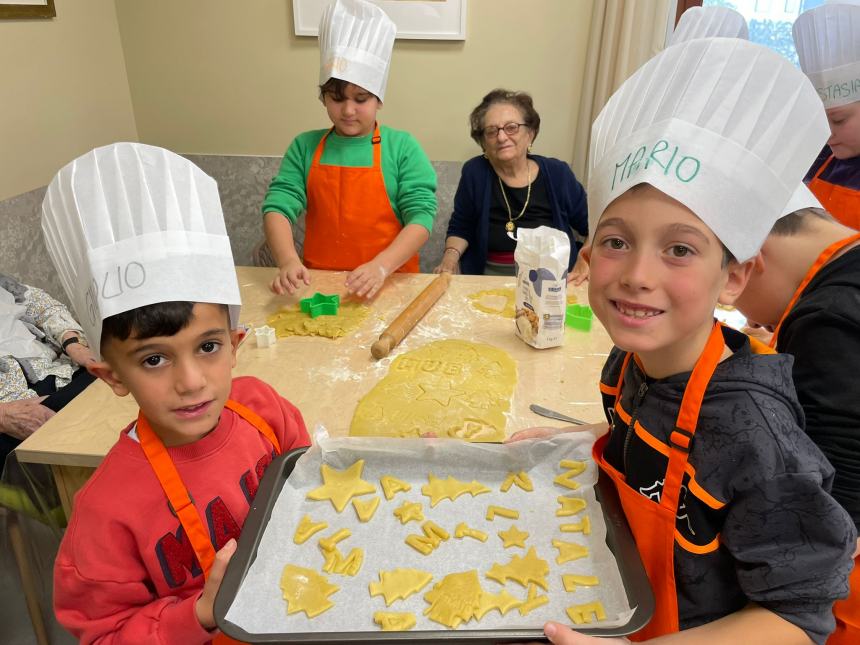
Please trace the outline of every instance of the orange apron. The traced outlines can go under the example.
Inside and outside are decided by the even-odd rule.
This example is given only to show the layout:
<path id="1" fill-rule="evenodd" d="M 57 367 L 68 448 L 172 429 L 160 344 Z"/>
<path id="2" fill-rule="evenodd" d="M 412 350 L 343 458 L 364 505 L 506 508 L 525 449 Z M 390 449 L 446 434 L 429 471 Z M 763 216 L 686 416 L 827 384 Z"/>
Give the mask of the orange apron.
<path id="1" fill-rule="evenodd" d="M 674 571 L 674 550 L 677 514 L 682 481 L 704 394 L 714 371 L 722 356 L 725 345 L 720 323 L 715 323 L 705 347 L 694 368 L 685 390 L 674 430 L 670 436 L 669 459 L 659 503 L 645 497 L 626 483 L 625 476 L 606 462 L 603 455 L 610 434 L 603 435 L 594 445 L 593 456 L 598 465 L 613 480 L 654 593 L 656 604 L 654 616 L 644 628 L 631 636 L 631 640 L 640 641 L 679 631 L 678 605 Z M 615 406 L 619 405 L 624 376 L 632 354 L 628 353 L 624 360 L 618 382 Z"/>
<path id="2" fill-rule="evenodd" d="M 207 530 L 168 452 L 160 438 L 154 433 L 144 416 L 140 412 L 137 423 L 137 431 L 139 440 L 146 457 L 191 543 L 204 574 L 204 578 L 208 577 L 215 558 L 215 551 Z M 281 453 L 280 444 L 272 428 L 264 419 L 248 408 L 233 400 L 226 400 L 225 407 L 231 410 L 253 426 L 272 443 L 277 454 Z M 214 637 L 212 642 L 221 645 L 240 642 L 220 633 Z"/>
<path id="3" fill-rule="evenodd" d="M 849 597 L 834 604 L 833 612 L 836 619 L 836 630 L 827 641 L 828 645 L 846 645 L 860 643 L 860 565 L 860 558 L 856 558 L 853 572 L 849 576 Z M 774 331 L 770 344 L 771 349 L 776 347 L 779 332 L 783 323 L 808 285 L 827 262 L 839 252 L 860 239 L 860 232 L 834 243 L 824 249 L 812 265 L 795 291 L 780 319 Z"/>
<path id="4" fill-rule="evenodd" d="M 831 183 L 820 178 L 821 173 L 828 167 L 835 157 L 831 156 L 824 162 L 807 186 L 821 203 L 823 207 L 842 223 L 854 229 L 860 229 L 860 191 Z"/>
<path id="5" fill-rule="evenodd" d="M 808 285 L 813 279 L 824 265 L 835 255 L 856 241 L 860 240 L 860 233 L 857 233 L 834 243 L 824 249 L 811 266 L 795 291 L 791 298 L 774 330 L 772 337 L 769 344 L 771 348 L 775 348 L 777 343 L 778 334 L 784 321 Z"/>
<path id="6" fill-rule="evenodd" d="M 403 228 L 391 206 L 385 185 L 381 167 L 381 135 L 377 124 L 372 138 L 373 162 L 372 167 L 349 167 L 321 164 L 320 160 L 326 140 L 334 128 L 323 136 L 315 151 L 307 181 L 307 206 L 306 228 L 303 251 L 303 261 L 308 268 L 334 270 L 352 270 L 374 258 L 391 244 Z M 400 268 L 400 272 L 419 272 L 417 253 Z"/>

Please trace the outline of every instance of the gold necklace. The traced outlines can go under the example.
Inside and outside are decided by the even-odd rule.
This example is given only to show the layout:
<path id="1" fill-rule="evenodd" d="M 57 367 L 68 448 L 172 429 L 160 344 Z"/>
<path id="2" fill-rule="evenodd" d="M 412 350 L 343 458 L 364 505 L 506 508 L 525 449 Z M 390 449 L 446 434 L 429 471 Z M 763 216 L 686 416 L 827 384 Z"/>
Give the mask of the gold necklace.
<path id="1" fill-rule="evenodd" d="M 503 182 L 497 173 L 497 177 L 503 198 L 508 214 L 508 221 L 505 225 L 506 231 L 510 233 L 514 232 L 515 228 L 514 222 L 523 216 L 527 208 L 530 199 L 531 187 L 531 182 L 530 167 L 527 161 L 527 182 L 528 180 L 527 197 L 521 210 L 517 216 L 513 217 L 511 209 L 505 192 Z"/>

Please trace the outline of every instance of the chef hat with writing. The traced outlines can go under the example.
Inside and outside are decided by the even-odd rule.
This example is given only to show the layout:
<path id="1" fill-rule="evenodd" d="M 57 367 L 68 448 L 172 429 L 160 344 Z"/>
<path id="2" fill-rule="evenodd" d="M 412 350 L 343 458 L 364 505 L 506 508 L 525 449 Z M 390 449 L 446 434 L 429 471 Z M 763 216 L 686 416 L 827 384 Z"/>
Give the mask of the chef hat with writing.
<path id="1" fill-rule="evenodd" d="M 336 0 L 324 10 L 319 27 L 320 58 L 320 86 L 331 78 L 340 79 L 354 84 L 372 93 L 382 101 L 384 97 L 396 31 L 395 24 L 380 7 L 364 0 Z"/>
<path id="2" fill-rule="evenodd" d="M 705 7 L 695 6 L 685 10 L 670 38 L 670 45 L 698 38 L 717 37 L 729 37 L 749 39 L 747 23 L 743 15 L 728 7 L 712 6 Z"/>
<path id="3" fill-rule="evenodd" d="M 102 322 L 107 317 L 159 302 L 184 301 L 224 304 L 229 306 L 231 328 L 237 326 L 241 302 L 231 248 L 225 225 L 216 182 L 188 160 L 165 149 L 137 143 L 117 143 L 92 150 L 62 168 L 49 185 L 42 206 L 42 227 L 48 252 L 94 352 L 100 354 Z"/>
<path id="4" fill-rule="evenodd" d="M 850 4 L 842 2 L 823 5 L 804 12 L 797 18 L 792 31 L 801 69 L 807 75 L 821 98 L 826 109 L 860 101 L 860 4 Z"/>
<path id="5" fill-rule="evenodd" d="M 606 206 L 629 189 L 644 181 L 685 205 L 703 221 L 740 262 L 754 256 L 829 135 L 829 127 L 819 99 L 804 75 L 784 58 L 765 47 L 735 38 L 694 39 L 669 47 L 641 67 L 611 97 L 592 126 L 589 185 L 589 229 L 593 232 Z"/>

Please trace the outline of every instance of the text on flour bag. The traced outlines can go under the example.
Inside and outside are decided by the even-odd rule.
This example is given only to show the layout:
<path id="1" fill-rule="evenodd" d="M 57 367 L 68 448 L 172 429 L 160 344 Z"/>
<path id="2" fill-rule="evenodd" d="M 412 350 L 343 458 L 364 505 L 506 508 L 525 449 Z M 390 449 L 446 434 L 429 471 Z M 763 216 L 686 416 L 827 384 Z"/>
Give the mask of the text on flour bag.
<path id="1" fill-rule="evenodd" d="M 570 243 L 566 234 L 554 228 L 542 226 L 535 229 L 519 229 L 517 233 L 517 245 L 515 251 L 517 282 L 515 297 L 516 314 L 515 321 L 515 333 L 526 343 L 536 348 L 548 348 L 563 344 L 566 303 L 566 278 L 570 252 Z"/>

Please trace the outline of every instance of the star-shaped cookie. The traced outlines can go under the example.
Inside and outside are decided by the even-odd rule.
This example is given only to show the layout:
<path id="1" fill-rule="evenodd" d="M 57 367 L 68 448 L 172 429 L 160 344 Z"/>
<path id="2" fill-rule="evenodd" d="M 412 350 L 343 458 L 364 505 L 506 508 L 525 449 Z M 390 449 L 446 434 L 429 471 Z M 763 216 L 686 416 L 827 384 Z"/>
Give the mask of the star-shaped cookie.
<path id="1" fill-rule="evenodd" d="M 308 493 L 307 499 L 318 501 L 329 500 L 338 512 L 342 512 L 353 497 L 377 492 L 374 485 L 361 479 L 364 464 L 364 460 L 358 460 L 345 470 L 336 470 L 325 464 L 321 464 L 321 474 L 324 484 Z"/>

